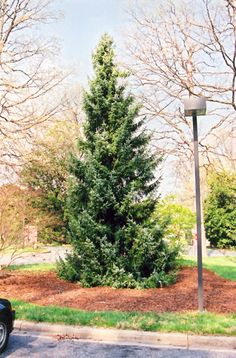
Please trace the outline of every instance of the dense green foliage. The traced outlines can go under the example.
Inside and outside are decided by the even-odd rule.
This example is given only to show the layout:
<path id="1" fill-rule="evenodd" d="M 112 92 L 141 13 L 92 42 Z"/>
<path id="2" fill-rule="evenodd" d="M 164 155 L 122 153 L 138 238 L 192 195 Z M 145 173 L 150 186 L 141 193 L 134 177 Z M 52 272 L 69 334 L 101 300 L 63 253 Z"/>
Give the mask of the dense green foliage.
<path id="1" fill-rule="evenodd" d="M 177 202 L 175 196 L 169 195 L 163 199 L 159 202 L 154 213 L 154 218 L 164 227 L 164 231 L 165 239 L 167 239 L 171 245 L 177 245 L 180 249 L 184 249 L 188 243 L 190 245 L 193 238 L 192 230 L 194 229 L 196 220 L 195 219 L 195 214 L 188 208 L 184 206 Z"/>
<path id="2" fill-rule="evenodd" d="M 77 124 L 66 121 L 62 121 L 52 126 L 44 135 L 43 138 L 38 139 L 35 144 L 32 151 L 26 161 L 21 172 L 21 179 L 24 185 L 31 191 L 31 195 L 28 201 L 28 205 L 37 210 L 37 216 L 35 223 L 38 228 L 39 240 L 44 243 L 59 242 L 67 242 L 67 221 L 64 216 L 68 172 L 67 165 L 69 152 L 75 152 L 76 142 L 76 137 L 78 136 L 79 128 Z"/>
<path id="3" fill-rule="evenodd" d="M 115 65 L 114 60 L 113 42 L 108 35 L 104 35 L 93 57 L 95 77 L 90 83 L 90 88 L 84 97 L 84 107 L 86 115 L 86 120 L 84 128 L 85 140 L 79 142 L 79 149 L 83 156 L 82 160 L 72 156 L 70 165 L 72 176 L 67 205 L 67 212 L 74 251 L 72 255 L 68 255 L 66 261 L 60 261 L 58 265 L 59 275 L 72 281 L 78 281 L 85 286 L 107 285 L 115 287 L 155 287 L 163 283 L 168 283 L 173 279 L 172 275 L 167 275 L 174 267 L 176 252 L 169 249 L 163 240 L 163 233 L 161 228 L 151 217 L 156 205 L 156 190 L 159 184 L 153 173 L 161 160 L 150 152 L 149 144 L 150 138 L 143 130 L 144 120 L 137 118 L 139 107 L 134 102 L 133 96 L 127 93 L 124 83 L 124 76 Z"/>
<path id="4" fill-rule="evenodd" d="M 205 202 L 204 214 L 206 235 L 212 246 L 221 248 L 236 247 L 236 174 L 234 173 L 221 172 L 212 174 L 209 179 L 209 194 Z"/>

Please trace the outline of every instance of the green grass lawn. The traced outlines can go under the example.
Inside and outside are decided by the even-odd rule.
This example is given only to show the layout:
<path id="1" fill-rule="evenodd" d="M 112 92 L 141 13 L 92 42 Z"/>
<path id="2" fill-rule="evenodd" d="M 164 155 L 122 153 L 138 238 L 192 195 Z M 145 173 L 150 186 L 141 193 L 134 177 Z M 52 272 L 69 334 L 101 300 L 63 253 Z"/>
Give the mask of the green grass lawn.
<path id="1" fill-rule="evenodd" d="M 7 270 L 14 271 L 12 270 L 27 271 L 37 272 L 46 271 L 55 271 L 56 269 L 56 264 L 54 263 L 42 263 L 38 264 L 31 264 L 13 265 L 9 265 L 11 266 L 7 267 Z"/>
<path id="2" fill-rule="evenodd" d="M 54 306 L 48 306 L 44 307 L 12 299 L 13 306 L 16 310 L 16 319 L 40 322 L 61 323 L 70 325 L 87 326 L 126 329 L 142 330 L 146 331 L 175 332 L 198 334 L 236 335 L 236 314 L 231 314 L 223 315 L 211 313 L 162 313 L 158 314 L 154 313 L 124 312 L 113 311 L 99 312 L 91 312 Z"/>
<path id="3" fill-rule="evenodd" d="M 203 267 L 212 271 L 224 278 L 234 281 L 236 281 L 236 256 L 224 256 L 222 257 L 211 257 L 203 258 Z M 197 266 L 197 263 L 196 258 L 193 258 L 189 256 L 184 256 L 183 258 L 179 259 L 179 265 L 182 266 L 191 266 L 189 267 Z"/>

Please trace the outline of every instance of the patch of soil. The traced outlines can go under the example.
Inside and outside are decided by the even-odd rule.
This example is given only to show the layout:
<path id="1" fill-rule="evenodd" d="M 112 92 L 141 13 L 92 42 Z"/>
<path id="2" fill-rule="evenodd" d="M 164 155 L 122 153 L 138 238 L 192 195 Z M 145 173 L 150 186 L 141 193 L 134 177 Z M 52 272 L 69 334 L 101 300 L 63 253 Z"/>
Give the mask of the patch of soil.
<path id="1" fill-rule="evenodd" d="M 168 287 L 153 289 L 138 290 L 136 289 L 115 289 L 107 287 L 83 288 L 78 284 L 74 283 L 70 283 L 57 278 L 56 273 L 52 272 L 36 273 L 15 271 L 0 277 L 0 296 L 6 298 L 14 298 L 41 305 L 55 305 L 92 311 L 117 310 L 121 311 L 164 312 L 168 311 L 175 312 L 197 310 L 198 306 L 197 301 L 197 268 L 184 268 L 179 272 L 176 283 Z M 230 281 L 220 277 L 209 271 L 204 269 L 203 273 L 204 291 L 204 305 L 207 311 L 222 313 L 236 312 L 236 282 Z"/>

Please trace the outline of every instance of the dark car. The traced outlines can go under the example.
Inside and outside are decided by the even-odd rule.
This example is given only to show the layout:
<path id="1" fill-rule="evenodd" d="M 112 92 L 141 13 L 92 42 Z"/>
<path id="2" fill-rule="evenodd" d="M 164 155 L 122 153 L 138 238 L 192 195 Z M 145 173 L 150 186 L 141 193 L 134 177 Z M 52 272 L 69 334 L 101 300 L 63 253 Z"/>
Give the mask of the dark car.
<path id="1" fill-rule="evenodd" d="M 12 308 L 11 304 L 8 300 L 0 298 L 0 354 L 4 351 L 7 346 L 8 342 L 9 336 L 13 329 L 13 325 L 15 317 L 15 312 Z"/>

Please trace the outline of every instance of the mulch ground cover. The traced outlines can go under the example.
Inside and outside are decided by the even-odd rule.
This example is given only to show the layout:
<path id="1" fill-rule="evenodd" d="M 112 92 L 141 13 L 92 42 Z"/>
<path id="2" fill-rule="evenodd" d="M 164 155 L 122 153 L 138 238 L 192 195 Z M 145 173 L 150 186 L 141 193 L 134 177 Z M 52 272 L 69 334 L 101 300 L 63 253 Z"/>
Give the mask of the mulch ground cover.
<path id="1" fill-rule="evenodd" d="M 83 288 L 78 284 L 64 281 L 56 277 L 56 272 L 43 272 L 37 273 L 17 271 L 0 271 L 0 296 L 6 298 L 13 298 L 41 305 L 54 305 L 74 308 L 91 311 L 105 311 L 110 310 L 127 311 L 158 312 L 176 312 L 197 310 L 197 268 L 183 268 L 178 275 L 176 283 L 168 287 L 141 290 L 133 289 L 115 289 L 107 287 Z M 204 291 L 204 304 L 207 311 L 222 313 L 229 313 L 236 312 L 236 282 L 227 280 L 218 276 L 214 273 L 204 269 L 203 273 Z"/>

